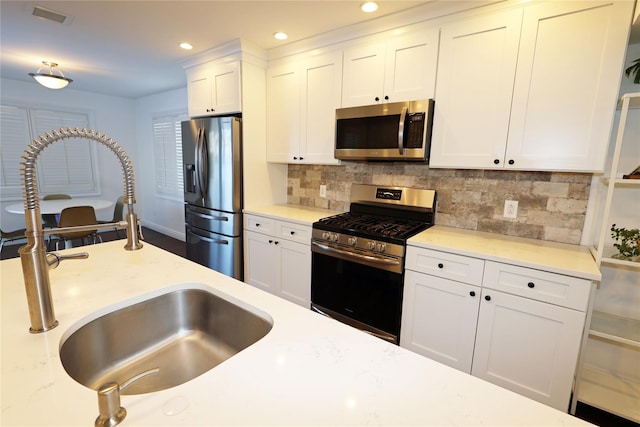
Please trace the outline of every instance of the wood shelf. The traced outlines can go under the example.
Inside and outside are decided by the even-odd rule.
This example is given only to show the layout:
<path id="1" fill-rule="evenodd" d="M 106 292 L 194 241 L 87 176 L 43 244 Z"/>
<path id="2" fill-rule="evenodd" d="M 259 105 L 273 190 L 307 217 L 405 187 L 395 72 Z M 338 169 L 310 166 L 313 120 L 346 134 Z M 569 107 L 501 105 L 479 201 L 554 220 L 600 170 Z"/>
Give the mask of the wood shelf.
<path id="1" fill-rule="evenodd" d="M 630 379 L 617 376 L 610 373 L 588 366 L 584 367 L 578 398 L 579 401 L 614 414 L 640 424 L 640 406 L 637 401 L 640 399 L 640 383 Z"/>
<path id="2" fill-rule="evenodd" d="M 589 334 L 590 336 L 617 343 L 621 343 L 639 349 L 640 351 L 640 320 L 615 315 L 593 310 Z"/>

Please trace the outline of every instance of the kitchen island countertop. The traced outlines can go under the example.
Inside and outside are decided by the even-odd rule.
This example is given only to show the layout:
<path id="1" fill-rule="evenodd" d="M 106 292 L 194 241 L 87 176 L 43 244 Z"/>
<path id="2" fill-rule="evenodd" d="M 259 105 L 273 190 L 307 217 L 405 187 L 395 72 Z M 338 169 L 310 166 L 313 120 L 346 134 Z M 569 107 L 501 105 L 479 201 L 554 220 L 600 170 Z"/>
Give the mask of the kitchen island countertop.
<path id="1" fill-rule="evenodd" d="M 29 319 L 20 263 L 18 258 L 0 261 L 1 293 L 1 371 L 2 375 L 1 422 L 2 426 L 91 426 L 98 413 L 96 392 L 76 383 L 64 371 L 58 354 L 61 338 L 85 322 L 118 307 L 192 283 L 267 313 L 273 320 L 273 328 L 263 339 L 195 379 L 167 390 L 142 395 L 122 396 L 122 404 L 129 412 L 121 426 L 306 425 L 472 425 L 513 426 L 590 425 L 581 420 L 361 332 L 145 243 L 143 250 L 131 252 L 123 250 L 124 240 L 62 251 L 67 254 L 88 251 L 90 259 L 64 262 L 50 273 L 55 309 L 60 326 L 48 332 L 36 335 L 28 333 Z"/>

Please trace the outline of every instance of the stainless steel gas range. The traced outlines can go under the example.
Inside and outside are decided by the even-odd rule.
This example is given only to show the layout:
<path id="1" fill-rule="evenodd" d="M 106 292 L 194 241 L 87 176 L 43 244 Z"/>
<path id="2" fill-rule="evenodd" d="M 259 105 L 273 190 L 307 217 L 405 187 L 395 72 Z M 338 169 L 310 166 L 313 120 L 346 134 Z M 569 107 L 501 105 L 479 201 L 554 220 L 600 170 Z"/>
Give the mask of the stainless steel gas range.
<path id="1" fill-rule="evenodd" d="M 433 225 L 436 205 L 436 192 L 432 190 L 352 184 L 350 198 L 351 203 L 349 212 L 322 219 L 314 223 L 311 246 L 312 260 L 311 309 L 391 342 L 399 344 L 404 272 L 404 259 L 407 239 Z"/>

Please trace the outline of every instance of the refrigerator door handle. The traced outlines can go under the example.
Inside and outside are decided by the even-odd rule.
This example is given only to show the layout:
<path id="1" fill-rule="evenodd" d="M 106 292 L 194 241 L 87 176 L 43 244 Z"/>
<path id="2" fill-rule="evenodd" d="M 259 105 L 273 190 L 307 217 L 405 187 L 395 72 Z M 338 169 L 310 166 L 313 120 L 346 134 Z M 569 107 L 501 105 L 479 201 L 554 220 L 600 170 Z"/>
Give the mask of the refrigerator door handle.
<path id="1" fill-rule="evenodd" d="M 221 244 L 228 245 L 229 241 L 228 240 L 220 239 L 212 239 L 193 232 L 194 231 L 189 231 L 189 233 L 201 240 L 203 240 L 209 243 L 216 244 Z"/>
<path id="2" fill-rule="evenodd" d="M 229 218 L 225 216 L 213 216 L 191 211 L 189 213 L 199 217 L 203 219 L 221 221 L 229 221 Z"/>
<path id="3" fill-rule="evenodd" d="M 201 142 L 200 146 L 201 156 L 200 170 L 201 168 L 200 179 L 200 183 L 201 195 L 204 200 L 209 193 L 208 186 L 209 179 L 208 174 L 209 161 L 208 154 L 208 150 L 207 131 L 204 127 L 201 132 Z"/>

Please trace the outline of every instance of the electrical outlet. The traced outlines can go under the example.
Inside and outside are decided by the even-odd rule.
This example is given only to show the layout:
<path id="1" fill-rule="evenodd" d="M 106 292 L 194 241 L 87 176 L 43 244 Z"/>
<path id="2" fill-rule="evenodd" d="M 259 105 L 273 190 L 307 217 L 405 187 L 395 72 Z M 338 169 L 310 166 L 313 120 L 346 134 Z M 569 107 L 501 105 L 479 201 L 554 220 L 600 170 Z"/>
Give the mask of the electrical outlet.
<path id="1" fill-rule="evenodd" d="M 518 205 L 518 201 L 506 200 L 505 202 L 503 216 L 506 218 L 515 218 L 517 217 Z"/>
<path id="2" fill-rule="evenodd" d="M 320 197 L 326 197 L 326 192 L 327 188 L 326 185 L 320 185 L 320 188 L 319 193 Z"/>

